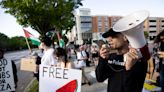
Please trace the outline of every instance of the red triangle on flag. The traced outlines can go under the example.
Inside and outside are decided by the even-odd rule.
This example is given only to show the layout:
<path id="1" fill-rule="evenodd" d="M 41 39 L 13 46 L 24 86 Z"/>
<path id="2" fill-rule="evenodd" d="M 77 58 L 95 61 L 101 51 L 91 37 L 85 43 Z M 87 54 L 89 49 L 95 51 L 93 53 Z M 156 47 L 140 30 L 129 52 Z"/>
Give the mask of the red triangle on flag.
<path id="1" fill-rule="evenodd" d="M 24 29 L 23 28 L 26 38 L 31 38 L 29 37 L 33 36 L 31 33 Z"/>
<path id="2" fill-rule="evenodd" d="M 76 92 L 77 91 L 78 83 L 77 85 L 77 80 L 73 80 L 71 81 L 60 88 L 55 91 L 57 92 Z"/>

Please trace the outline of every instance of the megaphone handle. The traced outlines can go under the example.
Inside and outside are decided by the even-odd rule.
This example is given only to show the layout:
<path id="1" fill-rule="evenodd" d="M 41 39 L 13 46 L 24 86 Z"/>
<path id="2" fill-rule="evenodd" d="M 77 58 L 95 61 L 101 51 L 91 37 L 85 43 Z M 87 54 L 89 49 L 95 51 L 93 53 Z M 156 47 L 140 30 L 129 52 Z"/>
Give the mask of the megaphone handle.
<path id="1" fill-rule="evenodd" d="M 148 46 L 146 44 L 144 47 L 137 49 L 136 49 L 140 60 L 141 58 L 145 60 L 145 61 L 149 60 L 150 56 L 149 49 L 148 51 Z M 124 55 L 124 60 L 125 64 L 127 60 L 127 56 L 125 55 Z M 131 48 L 131 46 L 128 47 Z"/>
<path id="2" fill-rule="evenodd" d="M 129 49 L 136 49 L 137 50 L 137 54 L 139 58 L 142 58 L 143 57 L 141 52 L 140 49 L 136 48 L 133 48 L 130 44 Z"/>
<path id="3" fill-rule="evenodd" d="M 141 49 L 137 49 L 137 51 L 139 58 L 142 58 L 143 56 L 140 50 Z"/>
<path id="4" fill-rule="evenodd" d="M 150 55 L 149 50 L 147 45 L 143 46 L 142 48 L 138 48 L 137 51 L 139 58 L 141 58 L 145 60 L 143 61 L 148 61 L 149 60 L 151 56 Z M 125 58 L 124 62 L 126 60 Z"/>

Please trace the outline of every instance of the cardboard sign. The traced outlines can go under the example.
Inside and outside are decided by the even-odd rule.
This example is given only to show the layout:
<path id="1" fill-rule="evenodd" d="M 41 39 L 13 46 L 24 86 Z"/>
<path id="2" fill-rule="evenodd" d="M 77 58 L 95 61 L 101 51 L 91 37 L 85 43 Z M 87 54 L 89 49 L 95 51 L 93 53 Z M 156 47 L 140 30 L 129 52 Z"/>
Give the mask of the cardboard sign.
<path id="1" fill-rule="evenodd" d="M 36 70 L 36 66 L 37 66 L 35 62 L 36 62 L 36 58 L 32 57 L 34 58 L 30 57 L 28 58 L 23 58 L 21 59 L 21 63 L 20 70 L 28 71 L 35 72 Z"/>
<path id="2" fill-rule="evenodd" d="M 0 92 L 5 92 L 14 91 L 15 90 L 15 86 L 14 82 L 13 73 L 11 61 L 7 61 L 6 59 L 0 59 Z"/>
<path id="3" fill-rule="evenodd" d="M 40 66 L 40 73 L 39 78 L 40 76 L 39 87 L 39 92 L 81 92 L 81 82 L 82 74 L 81 70 L 71 69 L 63 68 L 48 66 Z"/>

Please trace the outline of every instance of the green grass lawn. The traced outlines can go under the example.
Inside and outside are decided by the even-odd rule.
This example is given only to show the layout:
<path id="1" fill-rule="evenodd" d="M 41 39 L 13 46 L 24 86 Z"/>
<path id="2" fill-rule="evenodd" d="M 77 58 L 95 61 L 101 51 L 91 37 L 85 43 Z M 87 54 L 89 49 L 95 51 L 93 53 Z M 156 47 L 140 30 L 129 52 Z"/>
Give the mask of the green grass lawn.
<path id="1" fill-rule="evenodd" d="M 39 84 L 37 80 L 34 80 L 33 82 L 28 89 L 28 91 L 26 92 L 39 92 Z"/>

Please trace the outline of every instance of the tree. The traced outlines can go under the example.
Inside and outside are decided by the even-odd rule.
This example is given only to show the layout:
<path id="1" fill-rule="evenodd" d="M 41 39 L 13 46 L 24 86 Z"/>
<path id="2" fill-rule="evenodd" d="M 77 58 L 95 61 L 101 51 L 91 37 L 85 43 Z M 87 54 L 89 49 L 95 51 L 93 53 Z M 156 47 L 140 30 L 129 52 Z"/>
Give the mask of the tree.
<path id="1" fill-rule="evenodd" d="M 81 0 L 2 0 L 0 3 L 1 7 L 6 9 L 5 12 L 10 14 L 14 16 L 17 20 L 18 23 L 24 27 L 28 27 L 29 26 L 37 31 L 42 35 L 43 35 L 51 29 L 54 28 L 61 33 L 62 30 L 66 30 L 67 31 L 71 30 L 75 23 L 73 11 L 76 9 L 80 6 L 82 5 Z"/>
<path id="2" fill-rule="evenodd" d="M 27 50 L 27 46 L 26 43 L 25 38 L 20 36 L 21 37 L 16 37 L 18 36 L 10 38 L 4 34 L 2 33 L 0 33 L 0 40 L 1 38 L 0 43 L 0 48 L 8 51 L 14 50 L 25 49 L 26 48 Z M 31 46 L 35 47 L 32 45 L 31 45 Z"/>
<path id="3" fill-rule="evenodd" d="M 148 31 L 144 31 L 144 35 L 146 39 L 150 36 L 149 35 Z"/>
<path id="4" fill-rule="evenodd" d="M 1 33 L 0 34 L 0 48 L 2 49 L 6 49 L 7 46 L 8 48 L 8 43 L 9 39 L 5 34 Z"/>
<path id="5" fill-rule="evenodd" d="M 27 46 L 27 44 L 24 37 L 22 36 L 16 36 L 11 38 L 10 37 L 9 45 L 11 49 L 12 47 L 12 50 L 16 50 L 25 49 L 29 48 Z M 29 41 L 30 45 L 30 47 L 33 47 L 32 43 Z"/>

